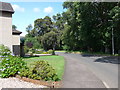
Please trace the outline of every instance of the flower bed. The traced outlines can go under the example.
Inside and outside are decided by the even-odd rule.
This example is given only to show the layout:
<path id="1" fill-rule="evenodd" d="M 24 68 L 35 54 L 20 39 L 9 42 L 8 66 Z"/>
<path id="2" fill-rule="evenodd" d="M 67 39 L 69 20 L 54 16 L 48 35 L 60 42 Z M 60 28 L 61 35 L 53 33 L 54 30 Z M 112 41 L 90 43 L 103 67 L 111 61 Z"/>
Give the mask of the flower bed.
<path id="1" fill-rule="evenodd" d="M 18 75 L 16 75 L 16 78 L 20 78 L 19 79 L 24 81 L 29 82 L 40 85 L 42 85 L 46 86 L 50 88 L 60 88 L 61 86 L 61 81 L 50 81 L 36 80 L 24 77 L 22 77 Z"/>

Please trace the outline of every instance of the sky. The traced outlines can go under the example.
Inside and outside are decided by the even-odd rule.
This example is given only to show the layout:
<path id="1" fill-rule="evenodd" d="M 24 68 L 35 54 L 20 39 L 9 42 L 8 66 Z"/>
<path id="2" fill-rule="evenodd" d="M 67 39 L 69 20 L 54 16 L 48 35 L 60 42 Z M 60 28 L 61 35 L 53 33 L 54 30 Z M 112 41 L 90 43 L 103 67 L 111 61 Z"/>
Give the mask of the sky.
<path id="1" fill-rule="evenodd" d="M 23 37 L 26 33 L 26 27 L 30 24 L 34 25 L 34 21 L 39 18 L 45 18 L 43 17 L 48 16 L 52 17 L 52 16 L 57 14 L 58 13 L 62 13 L 64 11 L 63 6 L 62 7 L 63 2 L 10 2 L 15 12 L 13 15 L 12 19 L 12 21 L 13 19 L 12 24 L 17 26 L 17 30 L 22 31 L 21 37 L 22 35 Z"/>

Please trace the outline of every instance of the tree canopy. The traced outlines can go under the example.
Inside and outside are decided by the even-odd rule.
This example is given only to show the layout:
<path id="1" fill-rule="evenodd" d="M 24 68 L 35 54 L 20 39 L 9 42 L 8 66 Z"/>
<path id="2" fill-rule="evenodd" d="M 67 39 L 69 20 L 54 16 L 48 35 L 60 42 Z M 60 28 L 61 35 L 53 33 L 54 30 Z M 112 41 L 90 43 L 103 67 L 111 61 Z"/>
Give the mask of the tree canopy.
<path id="1" fill-rule="evenodd" d="M 68 49 L 66 50 L 71 50 L 95 52 L 112 53 L 112 37 L 114 37 L 115 53 L 118 53 L 118 50 L 120 50 L 120 31 L 119 27 L 120 21 L 120 2 L 64 2 L 62 7 L 66 9 L 66 11 L 57 14 L 52 17 L 47 16 L 43 18 L 36 19 L 34 22 L 34 29 L 30 24 L 26 29 L 28 33 L 26 36 L 26 38 L 30 37 L 34 37 L 40 46 L 41 46 L 46 50 L 51 49 L 55 49 L 56 47 L 63 48 L 61 47 Z M 112 29 L 113 31 L 113 36 L 112 33 Z"/>

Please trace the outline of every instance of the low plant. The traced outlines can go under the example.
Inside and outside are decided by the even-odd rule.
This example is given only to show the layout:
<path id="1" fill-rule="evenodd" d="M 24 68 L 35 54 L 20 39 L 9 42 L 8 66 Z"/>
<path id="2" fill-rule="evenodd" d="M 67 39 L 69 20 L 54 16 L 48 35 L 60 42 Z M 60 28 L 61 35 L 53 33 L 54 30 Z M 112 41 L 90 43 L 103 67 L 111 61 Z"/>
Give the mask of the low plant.
<path id="1" fill-rule="evenodd" d="M 36 50 L 35 53 L 38 54 L 42 54 L 43 52 L 44 51 L 40 51 Z"/>
<path id="2" fill-rule="evenodd" d="M 0 58 L 3 58 L 8 56 L 11 55 L 11 52 L 8 47 L 4 46 L 5 45 L 0 45 Z"/>
<path id="3" fill-rule="evenodd" d="M 41 54 L 50 54 L 48 52 L 44 52 Z"/>
<path id="4" fill-rule="evenodd" d="M 58 81 L 59 79 L 56 73 L 55 69 L 53 69 L 51 65 L 46 61 L 40 60 L 42 61 L 37 61 L 34 66 L 32 72 L 38 75 L 40 75 L 41 79 L 47 81 L 49 80 Z"/>
<path id="5" fill-rule="evenodd" d="M 30 69 L 32 70 L 26 69 L 21 69 L 20 73 L 18 74 L 22 77 L 27 77 L 32 79 L 41 80 L 50 81 L 48 80 L 54 81 L 58 81 L 59 79 L 57 75 L 55 70 L 48 64 L 48 62 L 42 60 L 40 61 L 35 62 L 34 66 Z"/>
<path id="6" fill-rule="evenodd" d="M 1 77 L 6 78 L 11 77 L 9 76 L 14 76 L 19 73 L 21 69 L 27 69 L 27 67 L 25 63 L 22 59 L 23 58 L 12 56 L 11 55 L 7 57 L 2 59 L 1 66 L 2 66 L 0 70 L 1 72 Z"/>
<path id="7" fill-rule="evenodd" d="M 46 51 L 50 54 L 54 54 L 52 53 L 55 51 L 51 50 Z"/>

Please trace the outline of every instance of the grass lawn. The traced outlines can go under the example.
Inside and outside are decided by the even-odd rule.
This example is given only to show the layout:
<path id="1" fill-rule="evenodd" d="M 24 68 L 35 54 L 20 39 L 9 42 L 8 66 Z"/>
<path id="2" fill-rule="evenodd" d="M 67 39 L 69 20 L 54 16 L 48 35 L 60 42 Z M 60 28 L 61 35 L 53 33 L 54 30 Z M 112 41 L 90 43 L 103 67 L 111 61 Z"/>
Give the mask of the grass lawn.
<path id="1" fill-rule="evenodd" d="M 49 64 L 52 65 L 52 66 L 56 71 L 59 78 L 62 79 L 62 78 L 64 71 L 64 66 L 65 62 L 64 61 L 64 57 L 62 56 L 42 56 L 38 57 L 33 57 L 23 58 L 24 60 L 27 64 L 30 69 L 36 61 L 43 60 L 48 61 Z"/>

